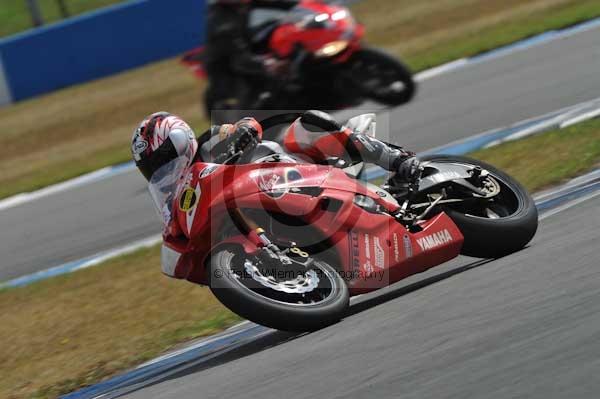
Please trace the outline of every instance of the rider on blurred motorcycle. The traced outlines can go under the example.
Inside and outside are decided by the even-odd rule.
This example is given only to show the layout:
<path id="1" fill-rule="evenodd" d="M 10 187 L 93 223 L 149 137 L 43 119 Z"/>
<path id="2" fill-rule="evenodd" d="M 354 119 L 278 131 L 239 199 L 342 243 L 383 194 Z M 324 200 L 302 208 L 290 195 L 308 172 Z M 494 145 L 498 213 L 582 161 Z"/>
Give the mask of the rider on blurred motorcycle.
<path id="1" fill-rule="evenodd" d="M 238 98 L 244 98 L 250 94 L 245 92 L 249 90 L 248 81 L 255 77 L 266 76 L 266 71 L 262 60 L 252 52 L 248 27 L 249 14 L 253 10 L 261 8 L 283 9 L 288 10 L 297 4 L 299 0 L 209 0 L 207 14 L 206 69 L 209 76 L 212 92 L 216 99 L 215 109 L 230 109 L 245 105 L 238 102 Z"/>
<path id="2" fill-rule="evenodd" d="M 220 163 L 224 161 L 223 154 L 228 147 L 233 144 L 237 151 L 242 150 L 255 141 L 260 141 L 262 137 L 262 126 L 254 119 L 247 116 L 234 124 L 226 124 L 213 126 L 197 139 L 188 124 L 177 116 L 164 112 L 159 112 L 151 115 L 142 121 L 133 134 L 131 152 L 136 165 L 145 178 L 150 182 L 158 178 L 164 179 L 165 170 L 158 171 L 164 166 L 170 165 L 174 159 L 181 160 L 178 167 L 169 170 L 171 181 L 178 182 L 184 175 L 186 170 L 195 162 Z M 315 163 L 321 163 L 331 158 L 338 158 L 352 163 L 362 161 L 373 163 L 396 173 L 396 178 L 408 182 L 416 180 L 420 173 L 419 163 L 414 153 L 398 148 L 394 148 L 364 133 L 353 131 L 335 121 L 329 114 L 319 111 L 307 111 L 289 127 L 284 142 L 285 149 Z M 161 194 L 169 197 L 165 209 L 159 209 L 166 226 L 164 232 L 165 236 L 177 237 L 183 235 L 177 223 L 171 219 L 171 207 L 175 191 Z M 161 259 L 163 273 L 172 277 L 179 277 L 175 267 L 181 254 L 163 244 Z"/>

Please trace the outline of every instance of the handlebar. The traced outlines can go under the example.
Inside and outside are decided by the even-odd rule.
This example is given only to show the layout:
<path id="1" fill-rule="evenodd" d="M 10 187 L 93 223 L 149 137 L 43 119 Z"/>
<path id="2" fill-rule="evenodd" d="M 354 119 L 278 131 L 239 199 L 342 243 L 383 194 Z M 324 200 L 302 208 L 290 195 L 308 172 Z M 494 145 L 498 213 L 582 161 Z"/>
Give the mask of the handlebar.
<path id="1" fill-rule="evenodd" d="M 263 119 L 259 122 L 263 129 L 265 131 L 275 126 L 287 123 L 291 123 L 304 114 L 302 113 L 296 112 L 287 113 L 279 114 Z"/>
<path id="2" fill-rule="evenodd" d="M 305 112 L 292 112 L 288 113 L 285 113 L 272 116 L 259 121 L 264 131 L 265 131 L 275 126 L 286 123 L 291 123 L 300 117 L 306 114 Z M 308 124 L 313 125 L 327 131 L 335 130 L 339 126 L 332 125 L 331 121 L 321 119 L 313 117 L 311 114 L 307 114 L 305 120 Z"/>

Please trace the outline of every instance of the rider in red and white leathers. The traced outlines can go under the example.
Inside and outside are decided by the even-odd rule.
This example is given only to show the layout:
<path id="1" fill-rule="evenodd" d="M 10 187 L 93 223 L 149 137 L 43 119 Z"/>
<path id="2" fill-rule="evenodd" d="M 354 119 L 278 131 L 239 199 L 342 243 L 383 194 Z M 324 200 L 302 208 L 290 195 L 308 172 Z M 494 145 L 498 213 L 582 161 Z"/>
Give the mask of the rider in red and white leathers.
<path id="1" fill-rule="evenodd" d="M 241 107 L 245 110 L 247 98 L 251 95 L 251 82 L 257 78 L 268 75 L 261 57 L 253 53 L 249 26 L 249 16 L 251 11 L 257 9 L 277 9 L 288 10 L 297 4 L 298 0 L 209 0 L 207 4 L 206 21 L 207 28 L 205 54 L 205 65 L 209 78 L 212 94 L 215 98 L 214 108 L 220 110 Z"/>
<path id="2" fill-rule="evenodd" d="M 131 151 L 136 165 L 147 180 L 151 181 L 157 171 L 175 159 L 180 160 L 182 167 L 174 171 L 179 176 L 195 162 L 219 162 L 220 156 L 229 145 L 233 144 L 237 150 L 243 150 L 249 143 L 262 138 L 262 127 L 254 118 L 244 118 L 234 124 L 215 125 L 197 139 L 188 124 L 176 116 L 165 112 L 160 112 L 151 115 L 142 121 L 133 134 Z M 419 162 L 413 153 L 399 148 L 394 148 L 370 136 L 353 131 L 339 124 L 329 115 L 320 111 L 307 111 L 289 127 L 284 140 L 285 149 L 317 164 L 333 157 L 352 162 L 364 161 L 376 164 L 387 170 L 394 171 L 397 179 L 408 181 L 416 180 L 420 172 Z M 177 253 L 167 245 L 163 245 L 162 258 L 162 269 L 165 274 L 172 277 L 179 277 L 176 268 L 179 259 L 183 254 Z M 183 234 L 175 221 L 167 225 L 163 233 L 165 241 Z M 160 210 L 163 215 L 169 210 Z M 162 194 L 173 196 L 173 192 Z"/>

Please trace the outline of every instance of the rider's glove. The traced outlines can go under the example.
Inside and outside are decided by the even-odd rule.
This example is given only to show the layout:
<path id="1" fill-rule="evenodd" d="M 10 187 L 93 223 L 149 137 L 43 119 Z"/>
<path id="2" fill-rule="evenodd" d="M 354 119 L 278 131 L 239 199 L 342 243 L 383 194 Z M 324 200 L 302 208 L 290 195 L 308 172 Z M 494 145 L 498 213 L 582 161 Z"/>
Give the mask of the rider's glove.
<path id="1" fill-rule="evenodd" d="M 406 182 L 412 183 L 416 182 L 419 178 L 421 174 L 422 168 L 418 159 L 413 155 L 402 160 L 399 164 L 396 169 L 396 178 Z"/>
<path id="2" fill-rule="evenodd" d="M 254 142 L 259 142 L 262 138 L 262 127 L 254 118 L 246 117 L 235 123 L 232 127 L 233 132 L 231 136 L 235 143 L 236 151 L 242 151 L 250 144 Z"/>

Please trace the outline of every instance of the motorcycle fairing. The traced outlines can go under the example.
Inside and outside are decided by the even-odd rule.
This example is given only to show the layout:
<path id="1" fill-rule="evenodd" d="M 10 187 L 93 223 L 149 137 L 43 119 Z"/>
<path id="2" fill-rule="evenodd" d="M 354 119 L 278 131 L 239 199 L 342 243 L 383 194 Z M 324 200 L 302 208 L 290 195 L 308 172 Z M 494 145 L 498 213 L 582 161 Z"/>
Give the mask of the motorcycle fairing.
<path id="1" fill-rule="evenodd" d="M 419 191 L 426 191 L 431 188 L 444 183 L 451 181 L 459 182 L 464 179 L 468 179 L 472 177 L 472 173 L 470 172 L 473 168 L 473 166 L 456 163 L 440 162 L 427 161 L 422 163 L 424 171 L 419 183 Z"/>
<path id="2" fill-rule="evenodd" d="M 215 244 L 237 243 L 251 254 L 258 247 L 243 235 L 230 237 L 221 243 L 215 234 L 228 216 L 226 208 L 259 209 L 302 218 L 328 240 L 337 254 L 344 276 L 349 276 L 348 283 L 353 294 L 374 290 L 448 260 L 458 255 L 463 241 L 463 236 L 448 216 L 442 213 L 429 220 L 419 223 L 419 232 L 411 232 L 389 215 L 369 212 L 354 203 L 356 194 L 368 196 L 384 208 L 397 208 L 397 204 L 391 204 L 379 195 L 338 169 L 327 166 L 304 164 L 254 164 L 230 166 L 197 163 L 193 165 L 185 179 L 187 185 L 179 193 L 191 190 L 200 193 L 197 201 L 191 205 L 181 206 L 184 194 L 180 194 L 173 204 L 179 224 L 185 235 L 178 240 L 171 239 L 170 244 L 182 253 L 191 254 L 181 258 L 177 277 L 205 284 L 207 279 L 203 265 L 206 256 Z M 301 190 L 315 187 L 317 190 Z"/>
<path id="3" fill-rule="evenodd" d="M 349 231 L 346 239 L 338 242 L 336 246 L 340 254 L 345 251 L 349 254 L 345 262 L 345 275 L 350 275 L 354 278 L 347 283 L 353 295 L 372 291 L 396 282 L 411 275 L 422 272 L 432 267 L 458 256 L 464 239 L 461 233 L 449 217 L 443 212 L 433 218 L 420 224 L 421 231 L 412 232 L 390 218 L 387 223 L 373 224 L 373 216 L 368 219 L 361 217 L 353 228 Z"/>
<path id="4" fill-rule="evenodd" d="M 304 194 L 303 188 L 320 188 L 333 168 L 327 166 L 308 164 L 273 163 L 261 163 L 230 166 L 196 163 L 189 170 L 184 180 L 184 186 L 178 189 L 178 194 L 172 205 L 180 229 L 187 238 L 202 236 L 212 221 L 217 226 L 227 207 L 240 207 L 277 209 L 294 214 L 306 214 L 308 204 L 305 200 L 311 197 Z M 301 201 L 280 201 L 286 194 L 297 198 Z M 196 197 L 195 201 L 186 201 L 185 195 L 191 196 L 192 190 Z M 210 173 L 204 173 L 210 168 Z"/>
<path id="5" fill-rule="evenodd" d="M 364 34 L 364 28 L 355 22 L 347 8 L 315 2 L 303 2 L 292 10 L 284 19 L 281 24 L 274 29 L 269 40 L 270 48 L 280 57 L 284 58 L 289 56 L 299 43 L 308 51 L 315 53 L 326 44 L 342 40 L 347 41 L 349 47 L 356 47 Z"/>

